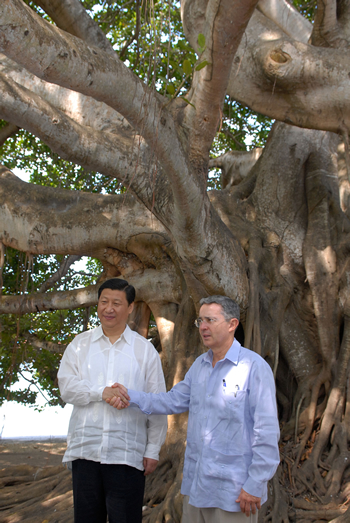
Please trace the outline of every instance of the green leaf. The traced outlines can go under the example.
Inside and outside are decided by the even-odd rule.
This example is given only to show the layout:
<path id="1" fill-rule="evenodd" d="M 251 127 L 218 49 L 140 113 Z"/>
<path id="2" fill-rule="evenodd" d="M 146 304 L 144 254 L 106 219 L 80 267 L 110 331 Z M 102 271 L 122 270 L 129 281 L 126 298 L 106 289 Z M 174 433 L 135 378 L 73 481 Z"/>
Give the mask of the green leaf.
<path id="1" fill-rule="evenodd" d="M 184 97 L 179 97 L 181 98 L 189 105 L 190 105 L 195 109 L 196 109 L 194 105 L 187 99 Z"/>
<path id="2" fill-rule="evenodd" d="M 199 33 L 198 37 L 198 41 L 199 47 L 204 48 L 205 46 L 206 41 L 205 36 L 201 33 Z"/>
<path id="3" fill-rule="evenodd" d="M 192 74 L 192 66 L 190 60 L 186 59 L 183 63 L 183 69 L 185 74 L 189 76 L 190 75 Z"/>
<path id="4" fill-rule="evenodd" d="M 206 61 L 201 62 L 196 66 L 195 70 L 198 71 L 199 71 L 208 65 L 211 65 L 211 63 L 205 60 Z"/>
<path id="5" fill-rule="evenodd" d="M 173 84 L 168 84 L 167 87 L 167 91 L 170 95 L 174 95 L 175 91 L 175 88 Z"/>

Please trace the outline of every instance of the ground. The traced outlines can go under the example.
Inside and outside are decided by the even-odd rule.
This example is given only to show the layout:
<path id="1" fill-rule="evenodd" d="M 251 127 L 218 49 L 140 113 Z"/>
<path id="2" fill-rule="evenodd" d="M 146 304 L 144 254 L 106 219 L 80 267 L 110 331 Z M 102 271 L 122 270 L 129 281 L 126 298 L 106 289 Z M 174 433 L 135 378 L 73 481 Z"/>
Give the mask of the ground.
<path id="1" fill-rule="evenodd" d="M 0 445 L 0 523 L 73 523 L 71 473 L 62 464 L 62 457 L 66 447 L 65 441 L 22 441 L 18 442 L 1 440 Z"/>
<path id="2" fill-rule="evenodd" d="M 4 469 L 17 465 L 28 465 L 40 467 L 53 466 L 61 465 L 62 461 L 62 457 L 66 448 L 66 442 L 61 440 L 41 441 L 26 441 L 0 440 L 0 470 L 3 474 Z"/>

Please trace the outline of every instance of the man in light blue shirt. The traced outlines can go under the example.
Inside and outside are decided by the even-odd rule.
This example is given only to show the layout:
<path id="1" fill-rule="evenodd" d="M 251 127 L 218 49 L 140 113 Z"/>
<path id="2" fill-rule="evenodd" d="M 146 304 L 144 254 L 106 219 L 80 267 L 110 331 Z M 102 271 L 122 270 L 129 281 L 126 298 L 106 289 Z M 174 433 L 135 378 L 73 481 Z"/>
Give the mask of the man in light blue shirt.
<path id="1" fill-rule="evenodd" d="M 239 307 L 232 299 L 222 296 L 212 296 L 201 300 L 200 316 L 196 321 L 203 343 L 209 350 L 197 358 L 187 373 L 183 381 L 175 385 L 168 393 L 152 394 L 126 389 L 118 384 L 113 385 L 118 389 L 119 398 L 113 398 L 109 403 L 118 409 L 137 405 L 145 414 L 175 414 L 189 410 L 186 451 L 181 492 L 185 495 L 182 523 L 221 523 L 256 522 L 258 510 L 267 498 L 267 481 L 273 477 L 279 462 L 279 451 L 278 447 L 279 429 L 276 405 L 274 379 L 269 365 L 257 354 L 243 347 L 233 337 L 239 322 Z"/>

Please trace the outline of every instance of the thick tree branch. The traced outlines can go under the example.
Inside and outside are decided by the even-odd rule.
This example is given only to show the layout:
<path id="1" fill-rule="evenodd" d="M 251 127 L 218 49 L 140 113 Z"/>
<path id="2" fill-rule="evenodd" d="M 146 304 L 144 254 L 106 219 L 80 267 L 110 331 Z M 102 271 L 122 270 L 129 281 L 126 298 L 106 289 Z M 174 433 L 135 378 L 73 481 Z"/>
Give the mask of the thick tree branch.
<path id="1" fill-rule="evenodd" d="M 317 6 L 313 28 L 312 38 L 311 41 L 313 45 L 323 47 L 329 47 L 348 50 L 350 46 L 350 9 L 349 2 L 346 0 L 335 1 L 337 0 L 319 0 Z"/>
<path id="2" fill-rule="evenodd" d="M 156 153 L 166 172 L 176 171 L 180 170 L 185 173 L 188 169 L 182 147 L 178 139 L 175 124 L 171 115 L 164 106 L 165 99 L 143 83 L 118 58 L 96 48 L 87 46 L 83 41 L 60 30 L 42 19 L 20 0 L 3 0 L 0 10 L 0 50 L 9 57 L 21 64 L 40 78 L 92 97 L 107 104 L 125 116 L 128 120 L 146 140 Z"/>
<path id="3" fill-rule="evenodd" d="M 7 123 L 5 126 L 0 129 L 0 146 L 2 146 L 8 138 L 17 133 L 19 129 L 19 127 L 11 123 Z"/>
<path id="4" fill-rule="evenodd" d="M 82 95 L 55 86 L 51 87 L 46 82 L 38 81 L 35 76 L 33 80 L 11 65 L 4 61 L 4 71 L 10 71 L 11 78 L 0 75 L 0 90 L 3 94 L 0 104 L 0 115 L 4 118 L 10 118 L 41 138 L 56 152 L 62 157 L 86 167 L 117 178 L 128 188 L 132 190 L 148 208 L 152 210 L 165 224 L 169 226 L 169 205 L 172 205 L 172 192 L 180 209 L 181 224 L 187 217 L 189 212 L 198 215 L 205 194 L 189 179 L 187 170 L 179 172 L 176 180 L 173 175 L 174 170 L 166 171 L 172 182 L 171 186 L 162 174 L 162 170 L 145 142 L 139 137 L 133 135 L 132 130 L 118 114 L 107 106 Z M 12 80 L 13 76 L 38 92 L 39 96 L 32 91 L 27 90 Z M 119 136 L 106 132 L 101 132 L 105 126 Z M 61 108 L 65 110 L 66 114 L 62 113 Z M 166 205 L 166 213 L 162 212 Z M 95 110 L 97 114 L 94 121 Z"/>
<path id="5" fill-rule="evenodd" d="M 332 34 L 336 30 L 337 26 L 337 0 L 318 0 L 317 4 L 317 8 L 314 21 L 314 25 L 312 37 L 312 43 L 319 46 L 326 47 L 331 46 Z"/>
<path id="6" fill-rule="evenodd" d="M 0 314 L 24 314 L 52 310 L 58 310 L 84 308 L 92 306 L 97 304 L 97 292 L 100 285 L 91 285 L 86 287 L 69 291 L 59 291 L 42 293 L 26 294 L 19 296 L 12 296 L 6 295 L 0 297 Z M 181 294 L 178 276 L 174 273 L 156 271 L 152 269 L 147 269 L 141 274 L 135 275 L 128 280 L 135 286 L 137 292 L 136 301 L 141 301 L 147 303 L 156 301 L 161 295 L 165 301 L 176 303 L 181 303 Z"/>
<path id="7" fill-rule="evenodd" d="M 128 244 L 132 237 L 142 234 L 157 235 L 166 242 L 170 240 L 161 224 L 132 195 L 101 195 L 33 185 L 23 182 L 3 166 L 0 170 L 0 239 L 4 244 L 25 252 L 36 254 L 47 254 L 51 253 L 85 255 L 103 258 L 107 246 L 128 253 Z"/>
<path id="8" fill-rule="evenodd" d="M 60 29 L 80 38 L 90 45 L 96 46 L 105 51 L 114 54 L 115 52 L 112 46 L 101 29 L 88 14 L 79 0 L 35 0 L 35 3 L 43 9 L 47 13 Z"/>
<path id="9" fill-rule="evenodd" d="M 139 143 L 134 154 L 133 171 L 129 168 L 130 148 L 125 147 L 124 155 L 120 153 L 124 144 L 119 144 L 119 151 L 115 151 L 115 145 L 106 135 L 100 136 L 86 130 L 81 140 L 81 129 L 59 113 L 52 114 L 52 108 L 45 109 L 43 100 L 34 99 L 39 109 L 30 106 L 30 98 L 16 109 L 14 98 L 3 105 L 2 112 L 9 112 L 9 106 L 23 118 L 31 117 L 32 131 L 39 136 L 63 157 L 102 172 L 115 174 L 115 165 L 122 174 L 121 181 L 132 180 L 132 189 L 149 207 L 154 195 L 157 207 L 156 211 L 175 239 L 177 254 L 181 258 L 187 275 L 193 267 L 200 290 L 197 295 L 203 295 L 203 287 L 210 290 L 216 288 L 233 296 L 244 305 L 247 298 L 247 283 L 245 269 L 245 258 L 239 245 L 211 207 L 204 190 L 190 174 L 188 163 L 177 138 L 177 131 L 173 119 L 164 113 L 160 118 L 159 98 L 147 88 L 115 58 L 87 46 L 82 41 L 61 32 L 38 17 L 19 0 L 6 0 L 0 11 L 0 24 L 2 14 L 1 44 L 6 54 L 19 62 L 17 52 L 21 48 L 20 60 L 33 72 L 39 76 L 104 101 L 121 112 L 136 126 L 142 127 L 142 134 L 154 148 L 155 154 L 170 182 L 172 194 L 166 188 L 165 197 L 160 194 L 165 185 L 159 178 L 157 165 L 143 159 L 143 154 L 149 159 L 150 149 Z M 26 91 L 12 84 L 10 89 L 6 86 L 5 93 L 8 98 L 13 92 L 21 101 Z M 150 180 L 144 179 L 144 167 L 140 170 L 140 164 L 151 166 Z M 103 157 L 96 154 L 102 141 L 105 153 Z M 219 276 L 223 264 L 227 268 L 225 279 Z M 27 50 L 32 47 L 36 48 L 35 61 Z M 39 252 L 42 247 L 42 241 L 37 241 L 35 247 Z M 172 195 L 174 199 L 174 213 L 170 212 Z M 72 254 L 78 251 L 64 250 Z M 165 208 L 167 213 L 159 214 Z M 34 122 L 39 118 L 40 125 Z M 218 236 L 223 240 L 218 243 Z"/>
<path id="10" fill-rule="evenodd" d="M 347 101 L 350 95 L 350 91 L 347 73 L 350 67 L 349 55 L 332 49 L 316 48 L 288 38 L 282 29 L 256 9 L 251 18 L 236 54 L 232 68 L 227 92 L 231 97 L 256 111 L 281 121 L 302 127 L 343 133 L 345 129 L 350 128 L 350 110 Z M 207 2 L 188 2 L 182 8 L 183 16 L 188 15 L 190 22 L 183 18 L 186 35 L 191 43 L 196 47 L 198 34 L 204 28 L 204 10 Z M 190 13 L 190 6 L 201 14 L 196 17 L 198 24 L 191 24 Z M 343 35 L 349 32 L 347 25 Z M 344 21 L 347 16 L 343 13 Z"/>
<path id="11" fill-rule="evenodd" d="M 0 73 L 0 90 L 3 94 L 0 104 L 0 115 L 4 118 L 10 118 L 45 141 L 56 153 L 68 160 L 113 177 L 117 177 L 121 183 L 132 190 L 148 208 L 152 210 L 160 219 L 164 218 L 163 210 L 165 205 L 169 205 L 172 199 L 172 188 L 163 175 L 161 169 L 149 148 L 143 139 L 135 135 L 128 123 L 115 111 L 104 104 L 87 97 L 42 81 L 23 72 L 22 68 L 13 66 L 13 62 L 7 58 L 2 63 L 6 77 Z M 30 91 L 13 81 L 12 77 L 30 87 Z M 169 219 L 169 206 L 165 214 Z"/>
<path id="12" fill-rule="evenodd" d="M 132 137 L 129 130 L 121 131 L 117 137 L 107 132 L 99 132 L 89 127 L 82 126 L 41 98 L 0 73 L 0 118 L 9 119 L 38 136 L 63 158 L 83 166 L 90 170 L 94 170 L 118 179 L 123 184 L 134 191 L 148 208 L 152 208 L 156 186 L 156 180 L 151 178 L 159 169 L 151 155 L 150 149 L 141 137 Z M 162 185 L 162 200 L 169 195 L 170 188 L 163 180 Z"/>
<path id="13" fill-rule="evenodd" d="M 28 295 L 15 296 L 3 295 L 0 299 L 0 314 L 19 314 L 34 313 L 44 311 L 53 310 L 76 309 L 91 306 L 97 304 L 97 292 L 98 286 L 91 285 L 85 288 L 76 289 L 71 291 L 61 291 L 46 293 L 39 293 Z"/>
<path id="14" fill-rule="evenodd" d="M 250 18 L 257 4 L 257 0 L 209 0 L 206 9 L 204 32 L 206 39 L 206 48 L 201 57 L 201 61 L 207 61 L 210 65 L 194 73 L 192 88 L 189 97 L 196 110 L 190 105 L 185 109 L 187 125 L 191 128 L 191 141 L 190 160 L 205 180 L 207 175 L 206 171 L 210 148 L 221 118 L 221 112 L 229 78 L 230 72 L 235 54 Z"/>
<path id="15" fill-rule="evenodd" d="M 286 0 L 259 0 L 257 8 L 260 11 L 269 19 L 275 23 L 284 33 L 298 41 L 305 43 L 308 43 L 310 37 L 313 29 L 313 25 L 297 11 L 293 5 Z"/>
<path id="16" fill-rule="evenodd" d="M 26 71 L 26 69 L 4 55 L 0 53 L 0 72 L 20 85 L 39 96 L 55 108 L 63 112 L 77 123 L 85 127 L 90 127 L 96 130 L 124 136 L 128 136 L 132 139 L 132 128 L 125 118 L 103 102 L 98 102 L 92 98 L 48 82 L 43 81 L 36 76 Z"/>
<path id="17" fill-rule="evenodd" d="M 306 128 L 341 132 L 350 127 L 350 108 L 347 100 L 350 95 L 350 89 L 347 72 L 350 66 L 349 55 L 332 49 L 319 48 L 289 39 L 264 17 L 259 12 L 255 12 L 247 29 L 246 36 L 237 52 L 228 87 L 228 95 L 257 111 L 284 122 Z"/>
<path id="18" fill-rule="evenodd" d="M 250 151 L 230 151 L 216 158 L 211 159 L 209 162 L 209 168 L 217 167 L 222 169 L 221 182 L 221 186 L 224 188 L 239 184 L 249 173 L 262 154 L 263 150 L 262 148 L 256 148 Z"/>

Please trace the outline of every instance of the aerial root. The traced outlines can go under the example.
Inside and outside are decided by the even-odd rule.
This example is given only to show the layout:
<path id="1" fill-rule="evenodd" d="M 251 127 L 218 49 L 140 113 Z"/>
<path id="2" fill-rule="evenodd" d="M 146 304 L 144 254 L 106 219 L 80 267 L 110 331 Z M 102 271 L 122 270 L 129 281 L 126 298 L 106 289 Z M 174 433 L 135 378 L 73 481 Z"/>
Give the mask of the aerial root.
<path id="1" fill-rule="evenodd" d="M 164 500 L 154 507 L 149 507 L 144 511 L 143 520 L 146 523 L 180 523 L 182 512 L 182 503 L 183 497 L 180 492 L 180 488 L 182 479 L 182 466 L 176 476 L 176 477 L 168 491 Z"/>
<path id="2" fill-rule="evenodd" d="M 71 473 L 61 466 L 46 467 L 42 468 L 21 465 L 9 467 L 0 472 L 0 480 L 2 487 L 0 491 L 1 523 L 34 523 L 47 520 L 53 523 L 73 523 L 73 506 Z"/>
<path id="3" fill-rule="evenodd" d="M 265 523 L 271 522 L 274 523 L 289 523 L 288 512 L 288 503 L 286 499 L 285 494 L 280 486 L 280 482 L 282 478 L 283 471 L 281 465 L 280 465 L 277 472 L 274 477 L 271 481 L 269 485 L 269 497 L 268 501 L 262 508 L 259 515 L 259 521 L 263 521 Z"/>

